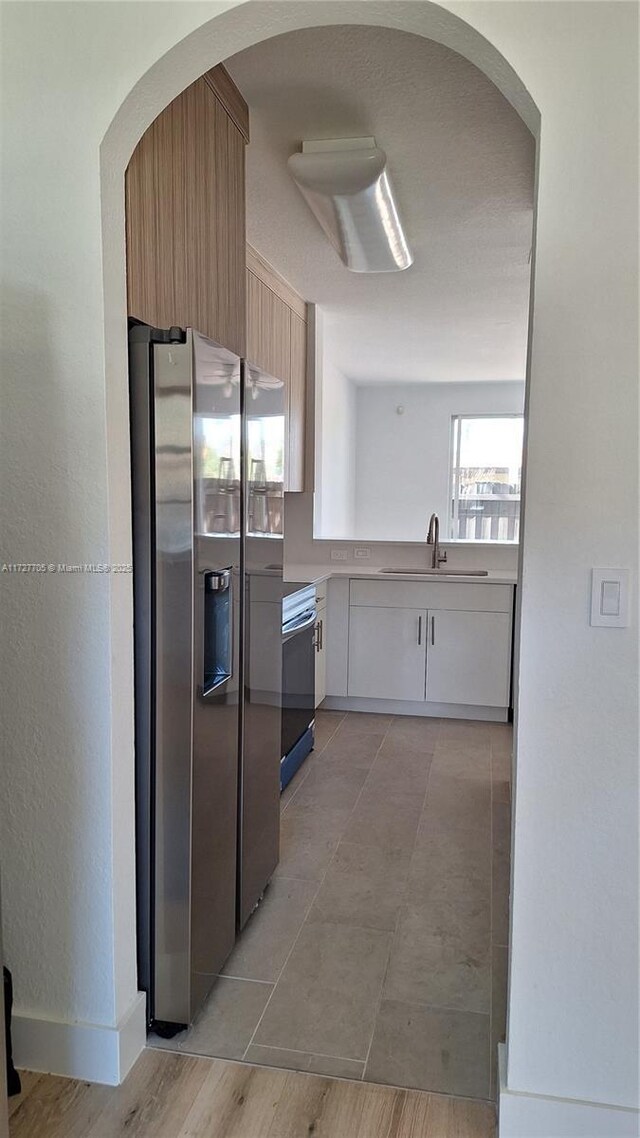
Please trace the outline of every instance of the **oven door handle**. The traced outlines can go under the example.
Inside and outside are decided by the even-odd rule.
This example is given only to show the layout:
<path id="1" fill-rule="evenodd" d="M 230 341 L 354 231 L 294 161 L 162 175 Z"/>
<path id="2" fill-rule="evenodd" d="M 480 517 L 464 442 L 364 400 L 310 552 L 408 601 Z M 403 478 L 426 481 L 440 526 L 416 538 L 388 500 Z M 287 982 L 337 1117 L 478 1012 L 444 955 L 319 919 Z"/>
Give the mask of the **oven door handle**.
<path id="1" fill-rule="evenodd" d="M 283 643 L 285 643 L 294 636 L 312 626 L 315 624 L 317 614 L 314 610 L 309 616 L 305 615 L 303 620 L 296 625 L 283 631 Z"/>

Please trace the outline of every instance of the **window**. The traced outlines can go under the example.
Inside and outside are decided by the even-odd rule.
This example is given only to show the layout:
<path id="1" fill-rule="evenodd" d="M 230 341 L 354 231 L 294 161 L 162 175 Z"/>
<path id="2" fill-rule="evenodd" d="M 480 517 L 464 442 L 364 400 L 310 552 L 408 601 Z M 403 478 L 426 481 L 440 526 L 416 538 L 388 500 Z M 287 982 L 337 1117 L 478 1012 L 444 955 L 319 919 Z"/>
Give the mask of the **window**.
<path id="1" fill-rule="evenodd" d="M 451 478 L 452 498 L 450 538 L 477 541 L 517 541 L 519 537 L 521 476 L 523 440 L 523 415 L 488 415 L 474 416 L 460 415 L 452 418 Z"/>

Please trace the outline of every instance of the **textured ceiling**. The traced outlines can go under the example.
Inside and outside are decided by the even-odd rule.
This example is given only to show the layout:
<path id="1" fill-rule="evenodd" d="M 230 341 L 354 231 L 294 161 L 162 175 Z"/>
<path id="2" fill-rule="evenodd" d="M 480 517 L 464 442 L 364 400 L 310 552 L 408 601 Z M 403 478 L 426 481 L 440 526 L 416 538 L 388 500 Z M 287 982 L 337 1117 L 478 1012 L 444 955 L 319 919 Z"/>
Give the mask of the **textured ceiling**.
<path id="1" fill-rule="evenodd" d="M 251 107 L 251 137 L 247 155 L 248 235 L 250 242 L 307 298 L 323 308 L 332 355 L 343 372 L 356 382 L 508 380 L 524 378 L 534 175 L 534 142 L 525 125 L 495 87 L 471 63 L 440 45 L 416 36 L 379 27 L 334 27 L 303 30 L 268 40 L 231 58 L 226 65 Z M 351 273 L 340 261 L 289 177 L 285 160 L 307 139 L 371 135 L 385 152 L 415 264 L 404 272 L 366 275 Z"/>

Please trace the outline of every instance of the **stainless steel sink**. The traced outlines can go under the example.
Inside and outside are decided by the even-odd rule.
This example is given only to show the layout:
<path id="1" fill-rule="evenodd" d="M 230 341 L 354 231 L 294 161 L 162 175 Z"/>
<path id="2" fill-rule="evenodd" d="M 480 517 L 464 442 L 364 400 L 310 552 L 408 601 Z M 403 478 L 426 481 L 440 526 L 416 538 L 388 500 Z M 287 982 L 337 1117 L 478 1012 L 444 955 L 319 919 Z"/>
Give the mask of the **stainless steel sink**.
<path id="1" fill-rule="evenodd" d="M 415 575 L 440 577 L 459 576 L 487 576 L 489 571 L 482 569 L 452 569 L 444 568 L 381 568 L 379 572 L 385 574 L 408 575 Z"/>

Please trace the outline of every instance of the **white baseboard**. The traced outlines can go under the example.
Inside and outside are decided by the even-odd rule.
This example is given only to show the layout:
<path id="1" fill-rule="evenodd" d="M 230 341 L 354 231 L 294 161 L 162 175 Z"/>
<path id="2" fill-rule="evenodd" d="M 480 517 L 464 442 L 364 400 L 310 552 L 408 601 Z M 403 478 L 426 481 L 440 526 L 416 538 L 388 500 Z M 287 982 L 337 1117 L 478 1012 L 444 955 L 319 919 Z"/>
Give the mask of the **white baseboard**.
<path id="1" fill-rule="evenodd" d="M 640 1111 L 604 1104 L 545 1096 L 513 1091 L 506 1086 L 505 1044 L 499 1046 L 500 1088 L 498 1138 L 637 1138 L 640 1134 Z"/>
<path id="2" fill-rule="evenodd" d="M 333 710 L 377 713 L 391 715 L 404 715 L 428 717 L 463 719 L 505 723 L 508 719 L 508 708 L 436 703 L 421 701 L 404 701 L 327 695 L 321 706 L 322 710 Z"/>
<path id="3" fill-rule="evenodd" d="M 12 1015 L 12 1029 L 14 1062 L 19 1068 L 65 1076 L 85 1081 L 113 1085 L 121 1083 L 146 1045 L 146 998 L 144 993 L 138 993 L 127 1013 L 116 1027 L 83 1023 L 71 1023 L 33 1018 L 17 1014 Z"/>

